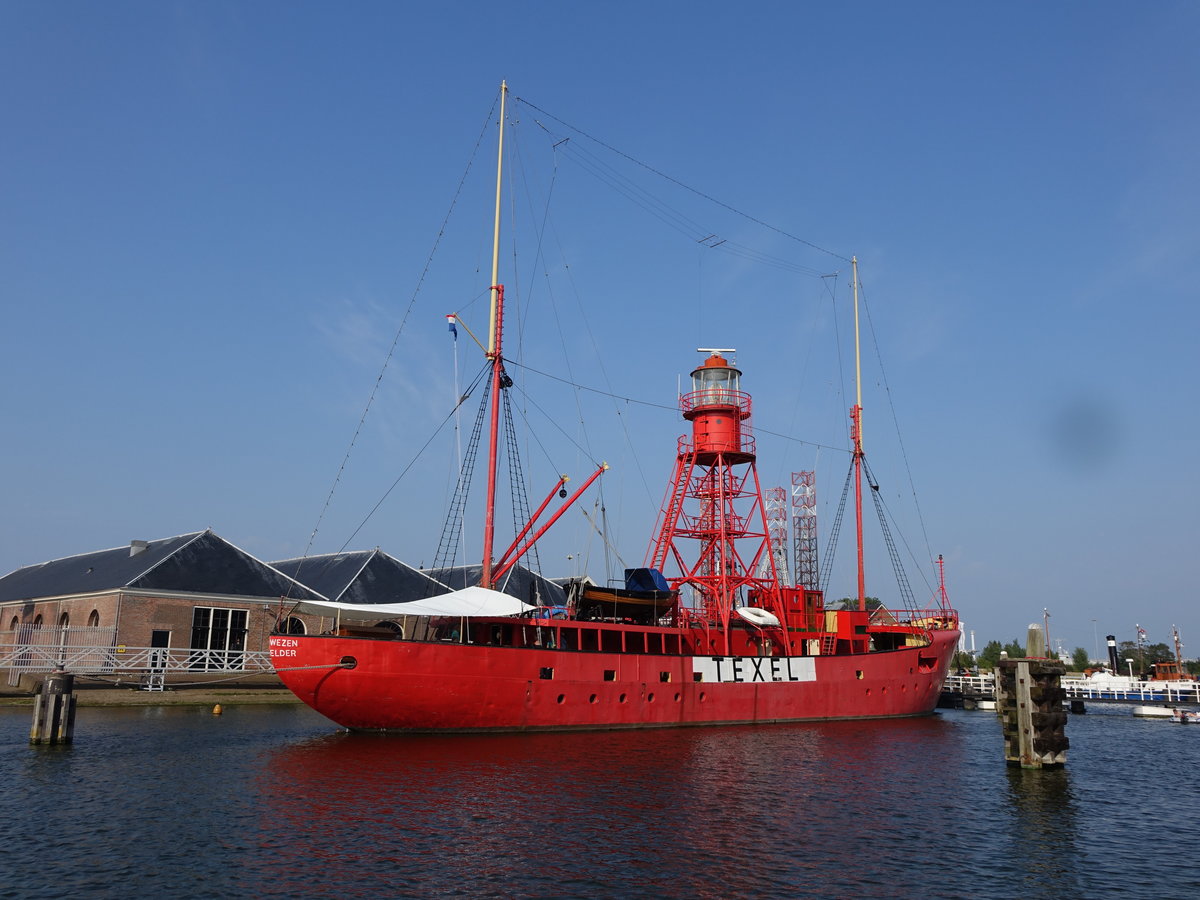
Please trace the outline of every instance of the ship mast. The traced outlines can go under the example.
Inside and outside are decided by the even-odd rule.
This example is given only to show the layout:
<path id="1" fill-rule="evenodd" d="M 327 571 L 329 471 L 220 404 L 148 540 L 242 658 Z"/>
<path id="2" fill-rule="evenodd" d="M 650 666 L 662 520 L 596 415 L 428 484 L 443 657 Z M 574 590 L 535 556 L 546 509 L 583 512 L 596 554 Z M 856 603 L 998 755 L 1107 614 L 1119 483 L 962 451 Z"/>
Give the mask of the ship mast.
<path id="1" fill-rule="evenodd" d="M 857 259 L 856 255 L 852 260 L 852 282 L 854 302 L 855 366 L 856 402 L 851 411 L 852 426 L 851 435 L 853 446 L 853 461 L 855 480 L 855 495 L 858 599 L 858 611 L 865 611 L 866 605 L 863 536 L 862 477 L 864 454 L 862 438 L 862 390 Z"/>
<path id="2" fill-rule="evenodd" d="M 502 81 L 501 88 L 493 247 L 490 294 L 489 336 L 487 358 L 491 361 L 492 371 L 487 490 L 482 568 L 480 586 L 492 589 L 492 579 L 498 433 L 501 383 L 503 374 L 502 343 L 501 339 L 503 312 L 503 285 L 498 283 L 505 111 L 507 92 L 506 82 Z"/>

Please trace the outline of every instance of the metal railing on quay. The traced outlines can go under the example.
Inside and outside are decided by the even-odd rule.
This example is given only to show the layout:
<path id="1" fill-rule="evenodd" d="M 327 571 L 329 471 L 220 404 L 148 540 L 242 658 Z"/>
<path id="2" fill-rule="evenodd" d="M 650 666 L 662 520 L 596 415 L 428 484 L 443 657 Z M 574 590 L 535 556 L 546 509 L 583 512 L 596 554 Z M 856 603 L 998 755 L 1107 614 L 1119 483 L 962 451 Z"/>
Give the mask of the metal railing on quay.
<path id="1" fill-rule="evenodd" d="M 71 673 L 99 675 L 120 674 L 236 673 L 254 674 L 274 671 L 268 651 L 133 647 L 121 645 L 83 647 L 9 643 L 0 645 L 0 668 L 8 669 L 10 674 L 41 673 L 61 668 Z"/>
<path id="2" fill-rule="evenodd" d="M 1097 682 L 1081 676 L 1064 676 L 1060 683 L 1068 700 L 1074 699 L 1099 701 L 1185 703 L 1200 703 L 1200 682 L 1163 682 L 1136 680 L 1126 684 Z M 992 674 L 971 676 L 949 675 L 943 685 L 943 691 L 959 692 L 967 696 L 995 697 L 995 682 Z"/>

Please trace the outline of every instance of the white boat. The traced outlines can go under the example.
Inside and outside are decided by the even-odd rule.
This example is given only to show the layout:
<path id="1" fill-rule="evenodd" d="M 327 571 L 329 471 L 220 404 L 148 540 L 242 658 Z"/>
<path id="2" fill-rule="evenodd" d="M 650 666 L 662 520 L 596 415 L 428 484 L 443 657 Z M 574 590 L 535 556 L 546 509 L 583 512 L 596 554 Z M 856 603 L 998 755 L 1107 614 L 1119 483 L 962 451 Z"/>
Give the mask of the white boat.
<path id="1" fill-rule="evenodd" d="M 1174 711 L 1170 708 L 1163 706 L 1140 705 L 1132 707 L 1132 714 L 1136 716 L 1156 718 L 1171 718 Z"/>
<path id="2" fill-rule="evenodd" d="M 1200 710 L 1192 710 L 1180 708 L 1174 708 L 1170 710 L 1172 721 L 1181 724 L 1200 724 Z"/>

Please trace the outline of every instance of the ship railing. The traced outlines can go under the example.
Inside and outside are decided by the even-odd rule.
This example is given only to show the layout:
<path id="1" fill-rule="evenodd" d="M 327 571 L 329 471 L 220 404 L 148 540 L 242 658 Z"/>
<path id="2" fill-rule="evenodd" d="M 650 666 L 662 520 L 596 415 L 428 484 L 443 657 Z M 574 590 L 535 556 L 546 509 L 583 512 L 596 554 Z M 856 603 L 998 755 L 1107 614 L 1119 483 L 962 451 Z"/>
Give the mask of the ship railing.
<path id="1" fill-rule="evenodd" d="M 731 407 L 737 410 L 741 419 L 747 419 L 751 414 L 751 395 L 745 392 L 722 387 L 708 387 L 681 395 L 680 400 L 680 410 L 685 415 L 699 408 L 710 407 Z"/>
<path id="2" fill-rule="evenodd" d="M 11 683 L 22 674 L 49 672 L 59 668 L 71 673 L 102 675 L 156 673 L 238 673 L 253 674 L 273 671 L 269 652 L 237 649 L 135 647 L 117 644 L 98 646 L 64 646 L 9 642 L 0 644 L 0 668 L 8 669 Z"/>

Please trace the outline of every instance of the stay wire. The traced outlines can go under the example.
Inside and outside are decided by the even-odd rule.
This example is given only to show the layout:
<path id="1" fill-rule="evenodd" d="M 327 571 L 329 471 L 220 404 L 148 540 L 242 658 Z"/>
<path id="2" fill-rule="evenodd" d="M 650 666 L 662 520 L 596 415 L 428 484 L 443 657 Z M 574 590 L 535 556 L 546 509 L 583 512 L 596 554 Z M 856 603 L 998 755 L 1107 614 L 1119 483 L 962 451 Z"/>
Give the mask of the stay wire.
<path id="1" fill-rule="evenodd" d="M 478 386 L 491 368 L 490 363 L 486 364 L 471 384 L 421 447 L 339 549 L 338 553 L 344 552 L 346 548 L 373 516 L 381 507 L 388 497 L 437 436 L 454 416 L 458 409 Z"/>
<path id="2" fill-rule="evenodd" d="M 497 94 L 478 137 L 426 260 L 367 401 L 307 543 L 302 559 L 308 557 L 322 522 L 329 508 L 365 422 L 379 391 L 383 379 L 427 276 L 463 190 L 484 138 L 488 130 L 499 101 L 499 94 Z M 365 524 L 365 519 L 352 535 L 351 540 Z M 445 421 L 437 429 L 444 428 Z M 348 539 L 342 550 L 349 544 Z M 299 578 L 299 568 L 295 578 Z"/>
<path id="3" fill-rule="evenodd" d="M 568 379 L 506 359 L 506 362 L 530 372 L 575 388 L 584 391 L 638 405 L 678 413 L 678 407 L 650 401 L 641 400 L 573 382 Z M 805 440 L 757 426 L 755 426 L 753 431 L 796 443 L 817 448 L 846 453 L 851 452 L 846 448 Z"/>
<path id="4" fill-rule="evenodd" d="M 636 165 L 714 204 L 782 236 L 825 254 L 849 263 L 850 259 L 763 221 L 688 185 L 587 133 L 523 98 L 517 97 L 515 101 L 523 104 L 552 119 L 561 125 L 590 140 Z"/>
<path id="5" fill-rule="evenodd" d="M 860 294 L 879 368 L 882 384 L 886 395 L 909 485 L 929 560 L 933 562 L 933 556 L 924 518 L 921 509 L 909 460 L 900 427 L 894 401 L 887 378 L 882 356 L 867 301 L 865 288 L 860 278 L 859 284 Z M 920 566 L 922 574 L 924 580 L 924 566 Z"/>

